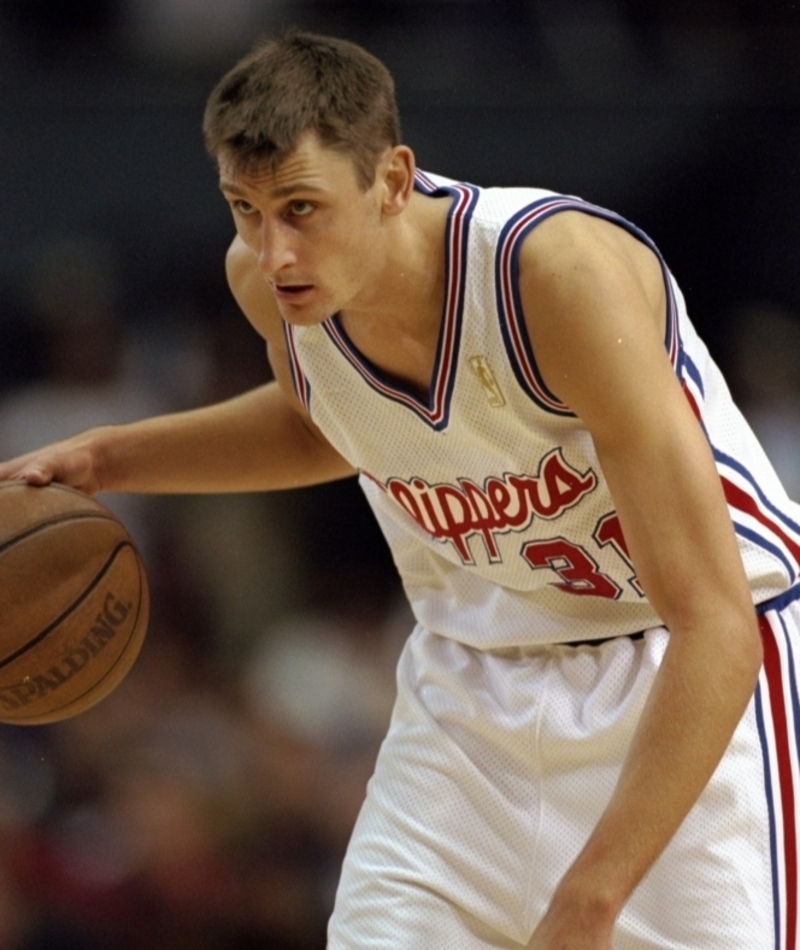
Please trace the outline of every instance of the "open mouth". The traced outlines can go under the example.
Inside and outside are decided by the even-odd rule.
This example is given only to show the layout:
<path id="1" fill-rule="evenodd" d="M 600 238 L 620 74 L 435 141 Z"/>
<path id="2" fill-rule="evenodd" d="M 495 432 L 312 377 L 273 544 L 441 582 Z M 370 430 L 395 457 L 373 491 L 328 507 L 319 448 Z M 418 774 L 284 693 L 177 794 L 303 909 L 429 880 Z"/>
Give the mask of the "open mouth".
<path id="1" fill-rule="evenodd" d="M 277 284 L 273 283 L 272 287 L 276 296 L 287 298 L 295 297 L 312 289 L 313 284 L 296 284 L 292 285 L 286 284 Z"/>

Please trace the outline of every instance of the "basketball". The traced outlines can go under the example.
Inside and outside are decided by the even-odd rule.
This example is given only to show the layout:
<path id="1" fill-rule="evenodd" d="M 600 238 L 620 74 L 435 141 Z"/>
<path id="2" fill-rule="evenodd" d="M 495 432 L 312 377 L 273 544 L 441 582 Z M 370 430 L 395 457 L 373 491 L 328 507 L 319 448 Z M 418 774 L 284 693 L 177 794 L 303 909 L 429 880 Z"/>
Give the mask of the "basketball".
<path id="1" fill-rule="evenodd" d="M 106 507 L 80 492 L 59 484 L 35 488 L 20 482 L 0 483 L 0 722 L 21 725 L 39 725 L 73 717 L 105 698 L 125 677 L 139 653 L 145 635 L 149 613 L 149 589 L 143 564 L 128 531 Z"/>

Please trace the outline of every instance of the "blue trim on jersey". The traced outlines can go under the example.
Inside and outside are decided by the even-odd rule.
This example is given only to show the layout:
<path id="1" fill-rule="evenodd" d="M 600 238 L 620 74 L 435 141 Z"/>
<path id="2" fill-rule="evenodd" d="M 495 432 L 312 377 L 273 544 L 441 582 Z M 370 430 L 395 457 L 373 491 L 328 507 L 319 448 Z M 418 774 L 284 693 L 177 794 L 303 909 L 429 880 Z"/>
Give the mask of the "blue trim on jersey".
<path id="1" fill-rule="evenodd" d="M 778 559 L 786 569 L 791 585 L 797 580 L 800 561 L 798 554 L 800 547 L 800 526 L 768 499 L 754 477 L 741 462 L 719 449 L 712 443 L 702 415 L 702 402 L 698 402 L 697 410 L 700 414 L 698 421 L 710 445 L 719 476 L 750 499 L 756 512 L 750 512 L 740 507 L 733 501 L 728 502 L 731 511 L 758 521 L 760 533 L 737 522 L 736 515 L 732 515 L 735 530 L 738 535 L 752 542 Z M 683 362 L 703 401 L 705 396 L 701 374 L 688 354 Z M 747 482 L 747 488 L 737 485 L 725 471 L 726 467 L 741 476 Z M 694 403 L 696 394 L 684 384 L 687 394 Z M 778 541 L 789 550 L 788 557 L 777 545 Z M 780 537 L 784 531 L 797 537 Z M 766 538 L 774 538 L 774 543 Z"/>
<path id="2" fill-rule="evenodd" d="M 519 256 L 524 239 L 535 226 L 555 214 L 567 210 L 575 210 L 601 218 L 622 227 L 643 243 L 655 254 L 660 266 L 666 294 L 666 314 L 665 347 L 677 372 L 683 350 L 678 331 L 678 310 L 668 269 L 656 245 L 646 234 L 630 222 L 615 213 L 570 196 L 552 195 L 532 203 L 514 214 L 506 223 L 500 232 L 495 259 L 495 292 L 501 332 L 512 369 L 522 390 L 542 409 L 552 414 L 574 418 L 575 414 L 548 389 L 541 375 L 524 325 L 523 310 L 519 285 Z M 522 363 L 523 357 L 531 376 L 530 380 Z M 510 314 L 506 305 L 507 295 L 510 295 Z"/>
<path id="3" fill-rule="evenodd" d="M 455 382 L 460 347 L 467 264 L 469 229 L 472 215 L 479 196 L 479 189 L 470 185 L 437 185 L 419 171 L 415 177 L 415 189 L 432 197 L 452 196 L 453 201 L 448 213 L 445 234 L 445 301 L 430 387 L 426 399 L 422 398 L 408 386 L 387 376 L 361 354 L 348 337 L 337 314 L 321 325 L 333 343 L 355 368 L 370 387 L 382 396 L 412 410 L 427 424 L 437 431 L 445 429 L 449 422 L 450 403 Z"/>
<path id="4" fill-rule="evenodd" d="M 431 179 L 428 174 L 417 168 L 415 172 L 413 187 L 418 191 L 429 196 L 434 196 L 442 187 Z"/>
<path id="5" fill-rule="evenodd" d="M 715 460 L 727 465 L 744 477 L 756 492 L 758 499 L 765 508 L 788 528 L 800 535 L 800 526 L 774 505 L 766 496 L 750 472 L 737 460 L 718 449 L 714 448 L 713 452 Z"/>
<path id="6" fill-rule="evenodd" d="M 421 399 L 411 388 L 399 381 L 393 380 L 386 376 L 359 352 L 347 336 L 338 318 L 333 318 L 322 325 L 325 331 L 336 347 L 358 371 L 368 386 L 381 396 L 391 401 L 409 408 L 436 431 L 446 428 L 449 421 L 449 402 L 452 389 L 452 372 L 447 386 L 443 414 L 436 413 L 433 401 L 437 376 L 441 341 L 437 346 L 432 383 L 426 400 Z"/>
<path id="7" fill-rule="evenodd" d="M 790 578 L 790 583 L 794 584 L 797 578 L 797 574 L 795 569 L 785 554 L 775 545 L 762 536 L 752 530 L 734 521 L 733 523 L 736 534 L 752 542 L 763 549 L 767 551 L 782 562 Z"/>
<path id="8" fill-rule="evenodd" d="M 679 342 L 678 353 L 675 366 L 675 370 L 679 381 L 683 382 L 686 362 L 686 356 L 682 341 Z"/>
<path id="9" fill-rule="evenodd" d="M 774 610 L 781 611 L 787 606 L 800 598 L 800 584 L 790 588 L 781 594 L 756 606 L 757 615 L 761 615 Z"/>
<path id="10" fill-rule="evenodd" d="M 681 345 L 681 364 L 686 369 L 688 374 L 696 385 L 702 397 L 705 398 L 705 392 L 702 377 L 698 368 L 689 355 L 685 353 Z"/>
<path id="11" fill-rule="evenodd" d="M 306 411 L 310 411 L 311 386 L 300 366 L 296 350 L 292 327 L 284 321 L 282 327 L 285 341 L 287 346 L 288 360 L 292 384 L 296 394 Z"/>
<path id="12" fill-rule="evenodd" d="M 713 449 L 713 444 L 705 422 L 703 412 L 705 397 L 705 392 L 702 378 L 698 369 L 691 358 L 685 351 L 681 342 L 679 356 L 680 360 L 678 378 L 688 399 L 690 397 L 690 405 L 696 408 L 698 423 L 709 445 Z M 696 401 L 695 394 L 686 385 L 686 375 L 688 375 L 698 388 L 701 402 Z M 689 370 L 685 375 L 683 370 Z"/>
<path id="13" fill-rule="evenodd" d="M 495 282 L 496 300 L 501 333 L 512 370 L 522 390 L 541 408 L 556 415 L 575 418 L 575 413 L 552 393 L 544 382 L 538 369 L 527 332 L 520 332 L 518 339 L 536 386 L 531 384 L 517 355 L 512 327 L 522 329 L 524 325 L 521 316 L 523 311 L 519 285 L 519 268 L 518 259 L 523 240 L 534 227 L 557 210 L 574 208 L 569 200 L 558 196 L 551 196 L 530 204 L 511 217 L 503 227 L 499 235 L 495 260 Z M 513 236 L 508 264 L 504 263 L 504 254 L 509 237 L 517 229 L 517 233 Z M 513 312 L 509 314 L 505 302 L 506 290 L 511 296 L 511 308 Z M 537 216 L 536 211 L 549 205 L 556 205 L 552 210 L 544 210 Z M 506 265 L 510 271 L 508 287 L 505 282 Z M 531 219 L 518 230 L 518 225 L 527 217 Z"/>
<path id="14" fill-rule="evenodd" d="M 778 614 L 787 654 L 787 664 L 789 675 L 789 686 L 792 720 L 788 723 L 789 743 L 794 737 L 794 745 L 795 753 L 800 757 L 800 732 L 797 728 L 797 724 L 800 723 L 800 699 L 798 695 L 798 689 L 794 653 L 788 627 L 782 614 Z"/>
<path id="15" fill-rule="evenodd" d="M 777 830 L 774 803 L 773 781 L 770 768 L 769 751 L 764 715 L 761 683 L 756 686 L 754 695 L 756 723 L 760 741 L 762 757 L 764 780 L 764 789 L 768 815 L 770 850 L 770 864 L 773 900 L 774 947 L 779 950 L 781 919 L 779 875 L 777 852 Z"/>
<path id="16" fill-rule="evenodd" d="M 454 256 L 458 261 L 457 297 L 454 302 L 453 327 L 454 337 L 452 343 L 450 364 L 446 369 L 446 390 L 444 394 L 444 417 L 441 423 L 434 427 L 438 429 L 446 428 L 449 418 L 450 403 L 455 383 L 460 349 L 469 244 L 469 234 L 472 215 L 479 199 L 479 189 L 470 185 L 462 185 L 457 188 L 441 188 L 442 193 L 451 194 L 455 198 L 447 220 L 446 248 L 448 252 L 446 256 L 446 280 L 448 280 Z M 455 209 L 459 199 L 466 195 L 467 199 L 461 213 L 457 246 L 450 248 L 454 233 Z M 435 364 L 438 368 L 443 338 L 440 337 Z M 435 372 L 432 385 L 436 384 L 440 374 Z M 456 250 L 456 255 L 451 256 L 451 250 Z"/>
<path id="17" fill-rule="evenodd" d="M 800 700 L 798 693 L 796 670 L 794 658 L 794 653 L 789 632 L 784 617 L 779 614 L 778 616 L 785 640 L 788 657 L 789 680 L 791 699 L 793 718 L 794 723 L 800 723 Z M 794 729 L 789 730 L 794 737 L 796 750 L 800 755 L 800 731 Z"/>

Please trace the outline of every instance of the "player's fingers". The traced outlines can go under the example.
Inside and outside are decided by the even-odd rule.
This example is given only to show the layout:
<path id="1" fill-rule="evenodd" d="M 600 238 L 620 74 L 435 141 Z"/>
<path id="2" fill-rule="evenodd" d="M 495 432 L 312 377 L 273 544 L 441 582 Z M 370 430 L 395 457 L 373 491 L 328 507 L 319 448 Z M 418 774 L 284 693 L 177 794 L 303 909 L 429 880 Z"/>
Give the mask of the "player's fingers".
<path id="1" fill-rule="evenodd" d="M 53 480 L 53 472 L 42 466 L 34 465 L 24 467 L 19 473 L 18 478 L 25 481 L 30 485 L 40 487 L 50 484 Z"/>
<path id="2" fill-rule="evenodd" d="M 19 460 L 12 460 L 8 462 L 0 464 L 0 482 L 4 481 L 27 480 L 23 473 L 26 468 L 25 463 Z"/>
<path id="3" fill-rule="evenodd" d="M 57 482 L 92 495 L 99 490 L 91 452 L 78 436 L 17 457 L 0 464 L 0 481 L 17 479 L 22 480 L 32 486 L 41 487 Z"/>
<path id="4" fill-rule="evenodd" d="M 32 486 L 40 487 L 48 485 L 54 481 L 58 481 L 70 484 L 73 480 L 69 471 L 69 466 L 59 463 L 58 458 L 51 458 L 38 453 L 19 457 L 0 465 L 0 481 L 21 480 Z"/>
<path id="5" fill-rule="evenodd" d="M 28 454 L 0 463 L 0 481 L 22 480 L 34 485 L 42 485 L 49 484 L 53 479 L 53 473 L 41 458 Z"/>

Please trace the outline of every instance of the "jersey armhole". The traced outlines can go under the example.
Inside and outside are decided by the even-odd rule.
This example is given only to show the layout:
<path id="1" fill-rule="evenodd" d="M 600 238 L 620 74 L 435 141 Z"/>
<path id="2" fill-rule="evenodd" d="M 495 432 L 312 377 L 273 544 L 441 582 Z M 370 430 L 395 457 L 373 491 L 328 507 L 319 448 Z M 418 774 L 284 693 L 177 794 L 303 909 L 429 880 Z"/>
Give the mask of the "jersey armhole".
<path id="1" fill-rule="evenodd" d="M 548 389 L 538 368 L 525 324 L 519 285 L 519 256 L 524 239 L 534 227 L 553 214 L 568 210 L 574 210 L 600 217 L 623 228 L 643 243 L 656 255 L 662 271 L 667 299 L 665 346 L 674 369 L 680 378 L 682 374 L 681 349 L 678 328 L 678 308 L 670 273 L 658 249 L 646 234 L 622 217 L 610 211 L 569 196 L 554 195 L 533 203 L 518 211 L 505 225 L 500 233 L 495 254 L 495 282 L 496 302 L 501 334 L 512 369 L 521 388 L 535 404 L 545 411 L 558 416 L 575 418 L 575 413 Z"/>
<path id="2" fill-rule="evenodd" d="M 310 407 L 311 389 L 310 384 L 302 370 L 294 339 L 294 329 L 284 321 L 283 326 L 283 332 L 286 343 L 291 380 L 294 391 L 303 408 L 310 414 Z"/>

